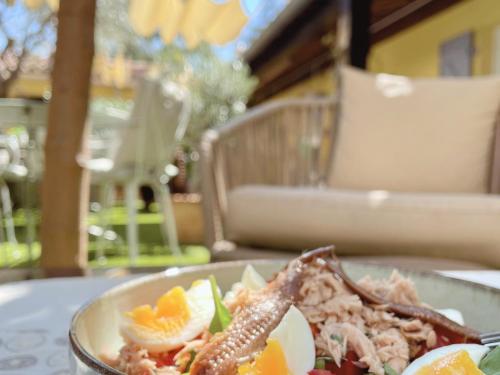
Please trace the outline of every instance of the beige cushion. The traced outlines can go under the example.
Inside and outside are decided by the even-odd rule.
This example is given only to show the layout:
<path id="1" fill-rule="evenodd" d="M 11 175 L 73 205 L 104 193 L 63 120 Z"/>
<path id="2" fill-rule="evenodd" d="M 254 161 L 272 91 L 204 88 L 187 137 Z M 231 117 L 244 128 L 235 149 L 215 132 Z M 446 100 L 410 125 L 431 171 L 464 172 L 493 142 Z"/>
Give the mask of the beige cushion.
<path id="1" fill-rule="evenodd" d="M 491 195 L 466 194 L 388 193 L 381 191 L 352 191 L 328 189 L 270 187 L 262 186 L 244 186 L 231 191 L 228 197 L 228 211 L 225 219 L 228 238 L 240 245 L 287 249 L 304 249 L 333 243 L 340 248 L 341 253 L 374 255 L 395 254 L 442 257 L 469 260 L 500 267 L 500 197 Z"/>
<path id="2" fill-rule="evenodd" d="M 490 175 L 494 126 L 500 102 L 500 78 L 456 79 L 409 79 L 405 77 L 380 74 L 374 75 L 347 67 L 342 69 L 342 86 L 341 111 L 331 175 L 329 183 L 331 187 L 351 189 L 381 189 L 393 191 L 479 193 L 488 191 Z"/>

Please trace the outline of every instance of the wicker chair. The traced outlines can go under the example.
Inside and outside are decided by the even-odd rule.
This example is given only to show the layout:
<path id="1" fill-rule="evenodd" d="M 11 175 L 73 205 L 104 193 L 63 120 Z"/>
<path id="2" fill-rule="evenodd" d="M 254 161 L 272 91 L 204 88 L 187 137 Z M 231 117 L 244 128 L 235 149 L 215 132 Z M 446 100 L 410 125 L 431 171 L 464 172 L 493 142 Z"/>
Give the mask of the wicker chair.
<path id="1" fill-rule="evenodd" d="M 223 219 L 227 212 L 227 193 L 239 186 L 250 185 L 300 186 L 320 187 L 325 184 L 330 160 L 336 99 L 328 99 L 299 99 L 278 101 L 267 104 L 250 111 L 220 129 L 206 131 L 201 144 L 204 216 L 205 220 L 205 241 L 208 246 L 216 251 L 230 251 L 235 245 L 227 241 Z"/>
<path id="2" fill-rule="evenodd" d="M 451 153 L 457 168 L 466 181 L 461 185 L 446 185 L 446 169 L 439 176 L 435 173 L 416 175 L 433 183 L 428 186 L 416 184 L 414 190 L 403 183 L 394 189 L 377 180 L 374 186 L 353 183 L 330 172 L 349 170 L 349 161 L 340 167 L 338 150 L 345 154 L 347 138 L 338 112 L 346 110 L 345 97 L 341 97 L 340 106 L 335 98 L 318 98 L 275 101 L 255 108 L 221 128 L 207 131 L 201 145 L 206 244 L 211 248 L 216 259 L 226 259 L 283 256 L 278 250 L 297 250 L 334 242 L 342 254 L 361 256 L 385 255 L 395 257 L 417 256 L 429 261 L 412 263 L 405 260 L 404 264 L 414 267 L 418 263 L 423 268 L 470 268 L 478 265 L 500 267 L 500 230 L 500 202 L 497 195 L 499 189 L 500 137 L 494 114 L 486 123 L 483 136 L 484 152 L 478 147 L 483 165 L 467 165 L 466 161 L 460 171 L 461 158 L 467 159 L 467 152 Z M 492 108 L 500 81 L 492 79 L 487 90 L 492 93 L 486 101 Z M 477 170 L 484 174 L 477 188 L 471 185 Z M 459 103 L 450 103 L 447 108 L 464 109 Z M 468 80 L 457 80 L 458 85 L 469 85 Z M 427 158 L 416 157 L 416 162 L 428 162 Z M 376 151 L 383 155 L 385 145 Z M 410 170 L 402 179 L 412 177 Z M 432 159 L 426 168 L 434 168 Z M 469 89 L 464 89 L 464 99 L 468 94 Z M 435 80 L 437 87 L 444 81 Z M 393 182 L 389 173 L 389 185 Z M 438 94 L 439 89 L 431 88 Z"/>

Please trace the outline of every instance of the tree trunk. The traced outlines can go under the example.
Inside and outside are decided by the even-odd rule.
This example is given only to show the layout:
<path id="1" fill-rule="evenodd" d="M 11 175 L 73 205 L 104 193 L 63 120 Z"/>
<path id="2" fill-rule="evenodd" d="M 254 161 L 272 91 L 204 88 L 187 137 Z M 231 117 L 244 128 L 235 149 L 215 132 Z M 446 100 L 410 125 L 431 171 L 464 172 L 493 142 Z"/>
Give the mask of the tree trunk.
<path id="1" fill-rule="evenodd" d="M 45 171 L 42 190 L 42 222 L 41 229 L 42 251 L 41 264 L 47 276 L 74 275 L 83 274 L 87 264 L 87 235 L 86 224 L 89 189 L 89 174 L 77 162 L 77 157 L 85 154 L 86 131 L 85 126 L 89 95 L 91 70 L 94 51 L 94 21 L 96 4 L 95 0 L 61 0 L 58 17 L 57 46 L 52 77 L 52 97 L 49 109 L 47 134 L 45 148 Z"/>

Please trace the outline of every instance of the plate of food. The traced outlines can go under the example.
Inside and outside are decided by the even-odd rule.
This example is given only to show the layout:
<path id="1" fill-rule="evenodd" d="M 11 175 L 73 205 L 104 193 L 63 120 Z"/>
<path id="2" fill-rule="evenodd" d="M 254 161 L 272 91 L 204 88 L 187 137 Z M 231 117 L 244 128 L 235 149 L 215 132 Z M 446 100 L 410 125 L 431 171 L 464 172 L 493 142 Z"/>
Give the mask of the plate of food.
<path id="1" fill-rule="evenodd" d="M 499 331 L 500 290 L 448 278 L 432 273 L 393 270 L 385 267 L 352 263 L 341 264 L 330 246 L 308 252 L 289 262 L 273 260 L 217 263 L 204 266 L 171 269 L 126 283 L 113 289 L 81 308 L 74 316 L 70 330 L 72 372 L 76 374 L 183 375 L 353 375 L 500 374 L 500 347 L 481 345 L 479 332 Z"/>

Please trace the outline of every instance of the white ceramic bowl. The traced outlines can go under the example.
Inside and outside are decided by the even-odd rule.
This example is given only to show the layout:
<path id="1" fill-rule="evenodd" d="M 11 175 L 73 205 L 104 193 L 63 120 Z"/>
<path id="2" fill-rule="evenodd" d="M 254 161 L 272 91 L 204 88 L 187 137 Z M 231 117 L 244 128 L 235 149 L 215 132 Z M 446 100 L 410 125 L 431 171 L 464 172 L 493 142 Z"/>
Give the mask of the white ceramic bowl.
<path id="1" fill-rule="evenodd" d="M 208 265 L 182 268 L 172 268 L 165 271 L 128 282 L 112 289 L 84 306 L 74 315 L 69 332 L 71 347 L 70 354 L 71 370 L 74 375 L 103 374 L 123 374 L 99 361 L 100 354 L 112 355 L 117 353 L 123 342 L 119 334 L 119 325 L 122 313 L 138 305 L 147 303 L 151 304 L 168 289 L 176 285 L 187 287 L 195 280 L 214 274 L 222 290 L 228 290 L 233 283 L 239 280 L 246 264 L 251 263 L 264 277 L 268 278 L 281 269 L 285 261 L 265 260 L 262 261 L 217 263 Z M 468 325 L 480 331 L 499 330 L 500 323 L 492 318 L 500 313 L 500 290 L 458 280 L 448 278 L 432 273 L 401 271 L 405 275 L 410 276 L 416 285 L 422 300 L 437 308 L 455 308 L 461 311 Z M 345 262 L 344 267 L 348 274 L 356 280 L 367 274 L 377 277 L 387 277 L 393 268 Z"/>

